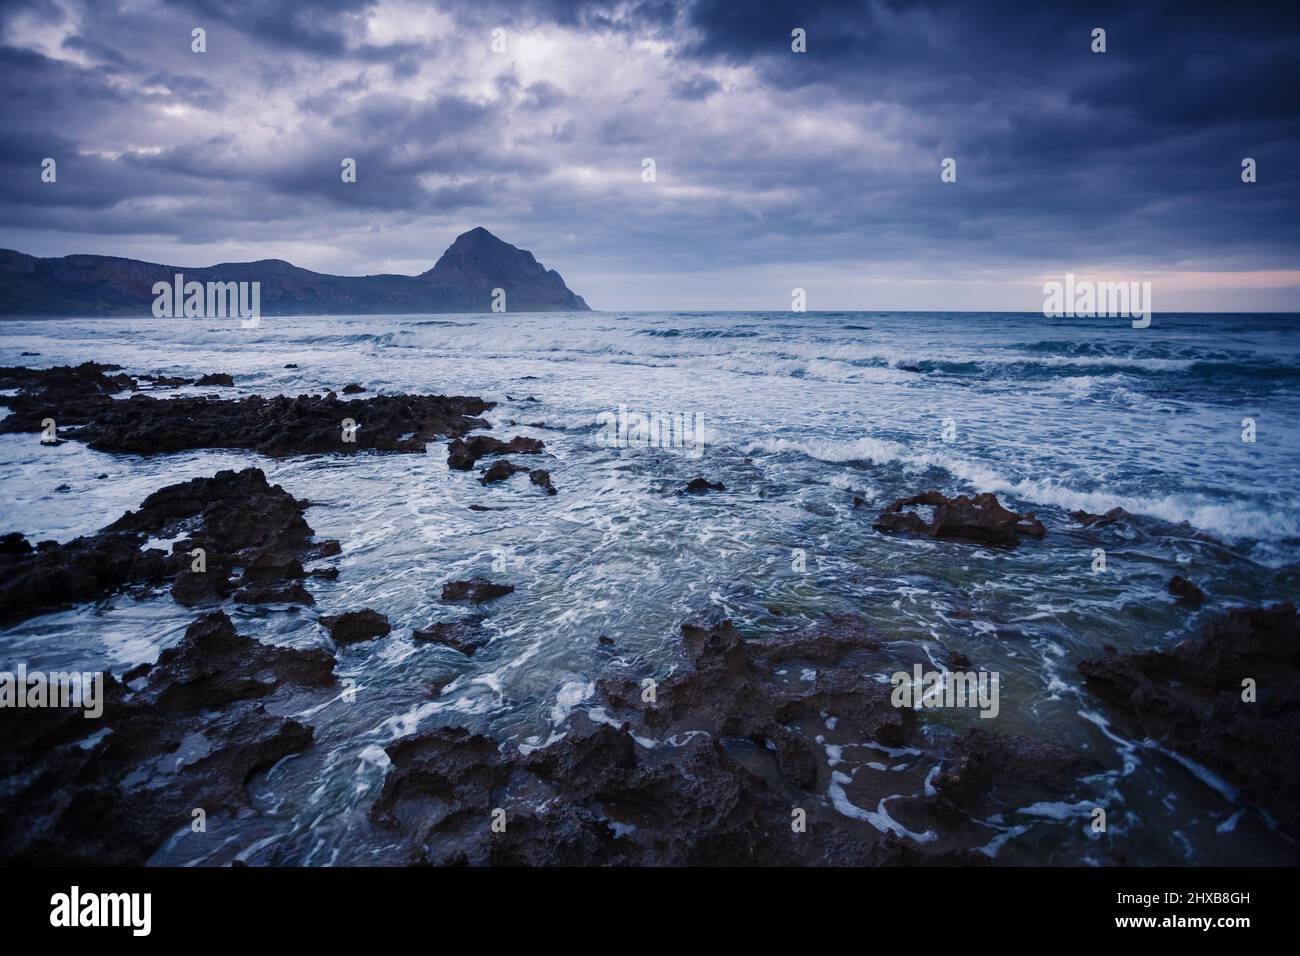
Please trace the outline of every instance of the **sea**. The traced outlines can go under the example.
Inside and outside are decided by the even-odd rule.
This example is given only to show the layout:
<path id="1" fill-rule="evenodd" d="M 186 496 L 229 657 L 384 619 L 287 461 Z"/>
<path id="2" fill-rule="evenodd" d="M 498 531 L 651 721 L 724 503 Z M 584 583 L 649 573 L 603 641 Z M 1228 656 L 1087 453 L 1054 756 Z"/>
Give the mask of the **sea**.
<path id="1" fill-rule="evenodd" d="M 419 454 L 314 455 L 277 459 L 246 452 L 205 450 L 147 457 L 96 452 L 76 441 L 41 447 L 36 435 L 0 435 L 0 531 L 62 541 L 99 530 L 162 486 L 251 464 L 311 506 L 304 515 L 319 537 L 341 541 L 337 581 L 310 580 L 315 608 L 227 606 L 240 633 L 293 647 L 332 646 L 317 616 L 366 607 L 388 615 L 392 636 L 339 650 L 337 675 L 357 682 L 356 701 L 315 711 L 316 744 L 249 782 L 257 813 L 226 820 L 210 840 L 189 840 L 187 820 L 153 863 L 323 865 L 401 862 L 395 839 L 371 826 L 365 813 L 382 785 L 393 739 L 441 725 L 462 725 L 516 748 L 541 748 L 561 737 L 572 714 L 599 706 L 594 683 L 603 676 L 673 672 L 683 622 L 729 620 L 746 636 L 807 627 L 831 614 L 857 615 L 884 639 L 920 642 L 938 662 L 957 652 L 1002 678 L 996 729 L 1086 750 L 1104 769 L 1072 784 L 1075 799 L 1009 809 L 990 821 L 986 854 L 995 863 L 1267 864 L 1300 862 L 1300 853 L 1217 776 L 1152 741 L 1129 737 L 1083 687 L 1076 663 L 1106 652 L 1171 648 L 1223 608 L 1300 599 L 1300 314 L 1156 314 L 1147 329 L 1122 318 L 1060 318 L 1008 313 L 585 312 L 533 314 L 263 317 L 254 329 L 226 319 L 76 318 L 0 322 L 0 365 L 118 364 L 130 373 L 233 374 L 236 387 L 165 389 L 154 394 L 299 395 L 362 385 L 368 392 L 474 395 L 494 401 L 491 435 L 542 438 L 546 453 L 519 462 L 548 469 L 559 494 L 547 497 L 523 475 L 485 488 L 471 472 L 448 471 L 444 441 Z M 116 595 L 0 629 L 0 667 L 125 671 L 174 644 L 197 615 L 164 593 Z M 878 532 L 872 521 L 889 502 L 933 489 L 950 495 L 992 491 L 1005 506 L 1038 516 L 1048 533 L 1011 550 Z M 833 795 L 841 813 L 887 822 L 889 799 L 928 787 L 934 763 L 919 752 L 887 753 L 827 729 L 828 763 L 860 786 Z M 468 613 L 440 601 L 442 583 L 479 575 L 516 589 L 483 609 L 491 641 L 473 656 L 410 639 L 410 631 Z M 1193 580 L 1210 598 L 1201 610 L 1176 602 L 1165 587 L 1174 574 Z M 1136 518 L 1100 533 L 1070 517 L 1120 507 Z M 928 735 L 961 732 L 972 716 L 939 710 L 924 714 Z M 630 416 L 675 424 L 648 437 L 609 426 Z M 1109 840 L 1088 832 L 1098 800 L 1109 808 Z M 726 490 L 678 495 L 697 476 Z M 451 678 L 439 696 L 428 685 Z"/>

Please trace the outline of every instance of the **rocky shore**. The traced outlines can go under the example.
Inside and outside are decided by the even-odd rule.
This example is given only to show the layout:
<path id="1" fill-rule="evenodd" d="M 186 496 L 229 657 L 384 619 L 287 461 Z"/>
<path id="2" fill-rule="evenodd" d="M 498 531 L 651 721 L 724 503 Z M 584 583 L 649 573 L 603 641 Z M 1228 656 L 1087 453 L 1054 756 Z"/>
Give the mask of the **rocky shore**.
<path id="1" fill-rule="evenodd" d="M 1002 733 L 970 712 L 959 726 L 939 727 L 893 698 L 889 674 L 934 664 L 931 645 L 876 632 L 856 615 L 764 628 L 717 618 L 682 623 L 672 667 L 661 673 L 610 668 L 554 737 L 537 746 L 496 739 L 455 724 L 421 727 L 386 744 L 387 773 L 366 817 L 414 865 L 848 865 L 988 863 L 1006 816 L 1030 805 L 1091 806 L 1089 778 L 1107 769 L 1097 755 L 1044 737 Z M 313 715 L 338 696 L 334 652 L 274 647 L 238 634 L 222 605 L 314 605 L 311 580 L 337 577 L 338 541 L 315 539 L 303 501 L 252 467 L 165 486 L 98 532 L 66 542 L 30 542 L 19 530 L 0 535 L 0 624 L 130 590 L 163 590 L 197 615 L 182 639 L 154 662 L 106 678 L 103 719 L 88 722 L 77 709 L 31 709 L 0 712 L 0 862 L 143 864 L 200 809 L 215 814 L 256 814 L 246 786 L 263 770 L 314 745 Z M 492 401 L 440 396 L 156 397 L 138 392 L 186 386 L 234 387 L 234 379 L 189 380 L 128 375 L 116 366 L 89 363 L 71 369 L 0 369 L 0 387 L 17 390 L 0 433 L 37 432 L 53 417 L 60 436 L 104 451 L 148 455 L 200 448 L 240 448 L 270 456 L 420 452 L 434 438 L 448 439 L 448 469 L 479 472 L 484 487 L 525 471 L 544 492 L 556 494 L 546 469 L 520 467 L 504 456 L 545 456 L 541 439 L 477 435 Z M 1293 605 L 1219 609 L 1176 647 L 1078 662 L 1088 692 L 1121 732 L 1214 773 L 1289 838 L 1300 837 L 1300 620 Z M 970 547 L 1025 548 L 1052 531 L 1034 515 L 1009 510 L 991 494 L 951 497 L 927 490 L 887 506 L 872 523 L 877 533 L 919 535 Z M 842 770 L 828 727 L 843 728 L 916 774 L 914 785 L 886 795 Z M 394 641 L 390 620 L 370 608 L 316 618 L 336 649 Z M 415 628 L 415 643 L 444 645 L 468 659 L 490 643 L 483 613 Z M 441 602 L 480 610 L 533 597 L 512 585 L 471 577 L 444 583 Z M 682 474 L 677 495 L 726 497 L 723 484 Z M 1179 576 L 1169 592 L 1191 607 L 1208 599 L 1198 587 Z M 1126 519 L 1117 512 L 1073 516 L 1090 533 Z M 976 663 L 952 654 L 941 669 L 974 670 Z M 353 443 L 339 438 L 344 419 L 359 425 Z"/>

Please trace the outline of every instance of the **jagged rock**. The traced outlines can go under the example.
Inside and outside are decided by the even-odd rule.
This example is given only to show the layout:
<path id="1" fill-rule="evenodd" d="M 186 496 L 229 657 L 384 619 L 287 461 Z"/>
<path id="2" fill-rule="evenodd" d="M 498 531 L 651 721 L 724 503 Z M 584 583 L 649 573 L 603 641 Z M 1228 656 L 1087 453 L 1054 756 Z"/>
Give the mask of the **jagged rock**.
<path id="1" fill-rule="evenodd" d="M 493 406 L 477 398 L 407 395 L 341 400 L 334 394 L 266 397 L 253 396 L 237 400 L 206 396 L 163 399 L 138 394 L 124 401 L 109 397 L 115 392 L 136 387 L 130 376 L 107 377 L 104 370 L 116 367 L 82 365 L 76 369 L 0 369 L 0 387 L 18 387 L 21 392 L 6 401 L 12 413 L 0 422 L 0 433 L 40 432 L 43 419 L 54 417 L 61 437 L 73 437 L 99 450 L 147 455 L 201 448 L 251 449 L 270 456 L 327 453 L 352 454 L 365 450 L 420 454 L 435 436 L 459 436 L 488 424 L 478 416 Z M 343 422 L 349 419 L 359 427 L 353 432 L 344 431 Z M 344 441 L 345 433 L 356 440 Z"/>
<path id="2" fill-rule="evenodd" d="M 0 622 L 9 623 L 72 604 L 99 599 L 127 585 L 161 585 L 168 576 L 167 556 L 158 549 L 141 550 L 145 535 L 107 530 L 64 543 L 42 541 L 34 550 L 23 538 L 20 546 L 12 535 L 7 536 L 6 552 L 0 554 Z"/>
<path id="3" fill-rule="evenodd" d="M 896 500 L 882 512 L 873 526 L 879 530 L 890 532 L 902 531 L 944 540 L 958 540 L 1000 547 L 1015 547 L 1023 536 L 1042 537 L 1047 529 L 1030 513 L 1022 515 L 1004 508 L 991 493 L 950 498 L 936 491 L 929 491 L 911 498 Z M 905 509 L 918 506 L 934 508 L 933 517 L 927 522 L 920 514 Z"/>
<path id="4" fill-rule="evenodd" d="M 529 472 L 530 481 L 541 488 L 549 495 L 555 495 L 558 493 L 551 481 L 549 472 L 542 469 L 536 469 Z"/>
<path id="5" fill-rule="evenodd" d="M 165 388 L 171 388 L 185 386 L 195 384 L 194 380 L 178 376 L 170 376 L 142 374 L 134 377 L 139 381 L 146 382 L 156 387 Z"/>
<path id="6" fill-rule="evenodd" d="M 201 387 L 205 386 L 212 387 L 233 387 L 235 383 L 232 376 L 228 373 L 208 373 L 200 377 L 194 384 Z"/>
<path id="7" fill-rule="evenodd" d="M 1069 516 L 1086 527 L 1103 527 L 1124 518 L 1131 518 L 1132 515 L 1120 507 L 1116 507 L 1101 515 L 1092 514 L 1082 510 L 1072 511 Z"/>
<path id="8" fill-rule="evenodd" d="M 316 604 L 313 596 L 297 581 L 275 585 L 250 585 L 241 589 L 234 594 L 234 600 L 239 603 L 252 604 L 289 603 L 310 606 Z"/>
<path id="9" fill-rule="evenodd" d="M 480 604 L 513 592 L 515 587 L 493 583 L 485 579 L 477 577 L 469 580 L 449 582 L 442 587 L 441 597 L 444 602 Z"/>
<path id="10" fill-rule="evenodd" d="M 473 656 L 475 652 L 487 644 L 489 637 L 481 628 L 484 617 L 476 616 L 458 621 L 436 623 L 426 630 L 414 630 L 411 637 L 416 641 L 440 643 L 450 647 L 467 656 Z"/>
<path id="11" fill-rule="evenodd" d="M 1182 602 L 1199 606 L 1205 602 L 1206 596 L 1198 586 L 1182 576 L 1174 575 L 1168 583 L 1167 589 L 1170 594 L 1176 597 Z"/>
<path id="12" fill-rule="evenodd" d="M 301 515 L 308 502 L 296 499 L 277 485 L 269 485 L 261 469 L 250 468 L 239 472 L 223 471 L 214 476 L 168 486 L 148 496 L 137 511 L 129 511 L 104 531 L 133 533 L 141 543 L 148 536 L 166 539 L 179 538 L 165 564 L 173 576 L 172 595 L 180 603 L 193 606 L 218 603 L 239 586 L 248 591 L 238 599 L 251 603 L 274 601 L 311 604 L 311 596 L 297 582 L 305 577 L 300 558 L 308 548 L 313 531 Z M 207 568 L 199 573 L 192 570 L 191 551 L 203 549 Z M 269 596 L 278 588 L 283 589 L 283 596 Z M 243 577 L 234 576 L 242 567 Z"/>
<path id="13" fill-rule="evenodd" d="M 79 709 L 16 710 L 0 722 L 0 774 L 9 784 L 0 790 L 0 813 L 7 823 L 0 831 L 0 861 L 7 865 L 142 865 L 172 835 L 189 829 L 193 807 L 206 808 L 210 814 L 254 813 L 244 785 L 253 774 L 311 745 L 312 729 L 294 719 L 273 715 L 264 704 L 270 701 L 323 702 L 332 692 L 334 659 L 322 650 L 305 651 L 265 645 L 237 634 L 225 614 L 217 612 L 195 620 L 179 644 L 162 652 L 155 666 L 132 668 L 129 683 L 144 682 L 135 692 L 107 675 L 103 716 L 97 721 L 86 720 Z M 109 733 L 85 745 L 86 736 L 106 729 Z"/>
<path id="14" fill-rule="evenodd" d="M 357 383 L 351 383 L 342 388 L 342 393 L 346 395 L 365 393 L 366 389 Z"/>
<path id="15" fill-rule="evenodd" d="M 481 484 L 485 485 L 502 482 L 519 472 L 528 470 L 515 465 L 507 459 L 498 459 L 484 471 L 479 480 Z"/>
<path id="16" fill-rule="evenodd" d="M 517 454 L 540 454 L 545 446 L 541 440 L 523 436 L 517 436 L 505 442 L 490 436 L 476 435 L 466 439 L 457 438 L 448 445 L 448 467 L 455 470 L 472 470 L 474 465 L 480 458 L 490 455 Z"/>
<path id="17" fill-rule="evenodd" d="M 748 641 L 728 622 L 682 627 L 682 665 L 658 682 L 655 700 L 645 700 L 641 681 L 625 675 L 597 681 L 598 709 L 574 711 L 563 731 L 541 747 L 513 748 L 462 728 L 438 728 L 396 741 L 386 749 L 392 766 L 370 815 L 375 824 L 404 834 L 414 863 L 449 865 L 708 865 L 819 864 L 844 865 L 986 861 L 968 851 L 989 840 L 988 825 L 979 814 L 1065 798 L 1077 777 L 1097 769 L 1086 757 L 1047 742 L 976 731 L 934 746 L 918 730 L 915 712 L 893 706 L 888 686 L 864 676 L 927 657 L 921 645 L 878 641 L 856 618 L 832 617 L 813 628 Z M 829 726 L 828 714 L 857 727 L 866 741 L 928 751 L 916 763 L 945 769 L 944 788 L 891 804 L 893 814 L 911 814 L 932 842 L 909 843 L 868 823 L 867 813 L 839 813 L 825 791 L 826 755 L 804 725 Z M 743 763 L 731 751 L 743 740 L 760 745 Z M 806 813 L 806 832 L 791 828 L 791 807 Z M 506 815 L 505 831 L 493 832 L 491 823 L 498 810 Z M 798 665 L 803 678 L 787 676 Z"/>
<path id="18" fill-rule="evenodd" d="M 389 634 L 392 630 L 386 617 L 371 609 L 364 609 L 357 611 L 351 611 L 338 615 L 320 617 L 320 623 L 328 630 L 335 641 L 342 645 L 352 644 L 372 640 Z"/>
<path id="19" fill-rule="evenodd" d="M 932 782 L 944 807 L 959 816 L 983 819 L 1041 801 L 1050 801 L 1059 797 L 1062 781 L 1097 772 L 1103 769 L 1095 760 L 1053 742 L 994 732 L 975 726 L 946 745 L 948 761 Z"/>
<path id="20" fill-rule="evenodd" d="M 1089 689 L 1118 713 L 1140 739 L 1146 736 L 1210 769 L 1236 787 L 1249 800 L 1273 815 L 1289 836 L 1300 837 L 1300 619 L 1293 604 L 1278 604 L 1266 609 L 1235 608 L 1208 621 L 1199 632 L 1168 651 L 1151 651 L 1082 661 L 1079 666 Z M 1246 701 L 1243 681 L 1255 681 L 1256 700 Z"/>
<path id="21" fill-rule="evenodd" d="M 688 483 L 678 494 L 700 494 L 711 490 L 722 491 L 726 491 L 725 487 L 721 482 L 713 483 L 702 477 L 697 477 Z"/>

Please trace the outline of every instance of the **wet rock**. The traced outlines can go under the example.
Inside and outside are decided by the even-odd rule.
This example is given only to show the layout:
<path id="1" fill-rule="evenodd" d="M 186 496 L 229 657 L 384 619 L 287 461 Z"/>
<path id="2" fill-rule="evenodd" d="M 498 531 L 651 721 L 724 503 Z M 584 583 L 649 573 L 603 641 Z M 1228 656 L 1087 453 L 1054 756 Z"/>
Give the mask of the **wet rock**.
<path id="1" fill-rule="evenodd" d="M 336 580 L 339 575 L 339 568 L 332 566 L 316 567 L 307 572 L 309 577 L 326 580 Z"/>
<path id="2" fill-rule="evenodd" d="M 393 767 L 370 811 L 371 818 L 382 825 L 409 827 L 426 832 L 444 822 L 482 811 L 486 822 L 494 789 L 505 783 L 508 771 L 495 742 L 486 736 L 472 734 L 463 728 L 439 728 L 411 737 L 402 738 L 385 748 Z"/>
<path id="3" fill-rule="evenodd" d="M 351 383 L 342 388 L 342 393 L 346 395 L 365 393 L 366 389 L 365 388 L 356 383 Z"/>
<path id="4" fill-rule="evenodd" d="M 342 613 L 338 615 L 322 616 L 319 621 L 330 633 L 334 640 L 342 646 L 371 640 L 387 635 L 392 631 L 386 616 L 370 609 Z"/>
<path id="5" fill-rule="evenodd" d="M 950 498 L 936 491 L 929 491 L 914 497 L 896 500 L 879 515 L 874 527 L 881 531 L 914 533 L 942 540 L 956 540 L 1000 547 L 1015 547 L 1024 536 L 1042 537 L 1047 529 L 1030 513 L 1021 515 L 1003 507 L 992 493 Z M 927 522 L 918 512 L 905 510 L 912 507 L 933 507 L 933 517 Z"/>
<path id="6" fill-rule="evenodd" d="M 341 545 L 337 540 L 329 539 L 317 545 L 316 552 L 320 557 L 332 557 L 341 554 Z"/>
<path id="7" fill-rule="evenodd" d="M 146 536 L 133 533 L 104 531 L 94 535 L 81 537 L 65 543 L 45 542 L 33 549 L 21 536 L 7 535 L 5 552 L 0 553 L 0 622 L 9 623 L 73 604 L 102 598 L 115 591 L 131 585 L 159 586 L 169 577 L 166 554 L 157 549 L 141 550 Z"/>
<path id="8" fill-rule="evenodd" d="M 711 490 L 720 491 L 726 491 L 725 487 L 721 482 L 713 483 L 702 477 L 697 477 L 688 483 L 678 494 L 700 494 Z"/>
<path id="9" fill-rule="evenodd" d="M 11 532 L 0 536 L 0 556 L 24 556 L 30 554 L 33 550 L 32 546 L 26 539 L 24 535 L 18 532 Z"/>
<path id="10" fill-rule="evenodd" d="M 1174 575 L 1167 584 L 1167 589 L 1170 594 L 1178 598 L 1180 602 L 1199 606 L 1205 602 L 1206 596 L 1198 586 L 1182 576 Z"/>
<path id="11" fill-rule="evenodd" d="M 492 739 L 457 728 L 441 728 L 398 741 L 386 748 L 392 767 L 370 815 L 378 825 L 403 830 L 411 840 L 412 862 L 443 865 L 622 865 L 757 864 L 782 862 L 881 863 L 905 859 L 909 851 L 873 829 L 859 825 L 855 840 L 833 831 L 829 811 L 810 801 L 808 833 L 791 833 L 789 804 L 761 780 L 749 776 L 716 742 L 694 737 L 668 764 L 643 760 L 626 732 L 576 715 L 564 739 L 526 758 L 503 756 Z M 492 812 L 499 808 L 507 815 L 504 833 L 491 833 Z"/>
<path id="12" fill-rule="evenodd" d="M 598 643 L 603 646 L 614 646 L 615 641 L 606 634 L 601 634 L 598 638 Z"/>
<path id="13" fill-rule="evenodd" d="M 430 698 L 437 698 L 447 686 L 454 682 L 456 678 L 456 674 L 447 674 L 434 679 L 428 682 L 426 686 L 426 695 Z"/>
<path id="14" fill-rule="evenodd" d="M 1079 669 L 1086 679 L 1086 688 L 1105 702 L 1129 726 L 1124 729 L 1138 739 L 1149 738 L 1215 772 L 1241 791 L 1244 797 L 1271 814 L 1291 837 L 1300 836 L 1300 619 L 1293 604 L 1278 604 L 1266 609 L 1235 608 L 1206 622 L 1199 632 L 1170 650 L 1113 656 L 1080 662 Z M 1255 700 L 1247 701 L 1243 681 L 1255 681 Z"/>
<path id="15" fill-rule="evenodd" d="M 480 604 L 513 592 L 515 587 L 491 582 L 483 578 L 477 577 L 469 580 L 447 582 L 442 589 L 441 595 L 443 602 Z"/>
<path id="16" fill-rule="evenodd" d="M 701 729 L 715 736 L 743 738 L 759 742 L 774 753 L 779 766 L 800 768 L 793 785 L 805 780 L 803 744 L 782 729 L 799 718 L 827 711 L 858 727 L 864 736 L 893 745 L 903 742 L 915 721 L 914 712 L 892 705 L 889 686 L 870 680 L 848 663 L 853 655 L 880 650 L 865 632 L 846 625 L 744 642 L 729 621 L 711 627 L 683 625 L 681 646 L 687 667 L 658 684 L 655 703 L 645 704 L 639 683 L 622 678 L 597 681 L 598 688 L 617 710 L 638 713 L 648 732 L 656 737 Z M 776 674 L 778 666 L 793 660 L 819 665 L 813 682 L 785 683 Z"/>
<path id="17" fill-rule="evenodd" d="M 24 367 L 0 367 L 0 388 L 20 390 L 18 395 L 7 398 L 6 402 L 12 409 L 28 401 L 43 401 L 50 409 L 47 414 L 59 419 L 53 412 L 66 404 L 76 407 L 81 403 L 92 403 L 124 391 L 131 391 L 138 388 L 136 381 L 115 365 L 87 362 L 75 367 L 63 366 L 46 369 L 32 369 Z"/>
<path id="18" fill-rule="evenodd" d="M 1041 801 L 1046 802 L 1059 798 L 1062 782 L 1103 770 L 1098 763 L 1085 755 L 1052 742 L 990 731 L 976 726 L 949 742 L 944 748 L 947 756 L 941 772 L 934 777 L 933 786 L 938 792 L 942 808 L 960 817 L 983 819 L 999 813 L 1007 813 Z"/>
<path id="19" fill-rule="evenodd" d="M 232 376 L 228 373 L 209 373 L 202 376 L 193 383 L 197 386 L 204 387 L 233 387 L 235 383 Z"/>
<path id="20" fill-rule="evenodd" d="M 530 481 L 541 488 L 549 495 L 557 495 L 557 490 L 553 485 L 548 471 L 541 469 L 536 469 L 529 472 Z"/>
<path id="21" fill-rule="evenodd" d="M 468 506 L 468 510 L 479 512 L 502 511 L 507 510 L 503 507 L 492 507 L 476 504 L 472 504 Z"/>
<path id="22" fill-rule="evenodd" d="M 528 470 L 515 465 L 507 459 L 498 459 L 487 468 L 480 477 L 480 483 L 484 485 L 502 482 L 519 472 Z"/>
<path id="23" fill-rule="evenodd" d="M 398 740 L 386 749 L 392 765 L 370 815 L 375 824 L 402 832 L 414 863 L 447 865 L 780 865 L 803 864 L 856 865 L 977 861 L 954 836 L 968 827 L 971 847 L 988 842 L 988 824 L 971 820 L 961 807 L 983 809 L 976 779 L 994 791 L 991 801 L 1019 807 L 1017 795 L 1060 799 L 1074 772 L 1093 768 L 1067 751 L 1023 739 L 1001 741 L 973 735 L 969 744 L 917 758 L 921 767 L 951 761 L 946 795 L 919 797 L 911 811 L 930 829 L 926 843 L 908 843 L 872 825 L 866 812 L 841 813 L 826 790 L 829 767 L 820 742 L 800 726 L 826 727 L 831 714 L 882 745 L 929 749 L 912 711 L 892 706 L 889 687 L 864 675 L 887 669 L 899 642 L 884 646 L 855 618 L 833 617 L 810 629 L 747 640 L 728 622 L 682 627 L 681 665 L 660 681 L 650 701 L 640 680 L 623 674 L 596 682 L 599 708 L 574 711 L 563 733 L 539 747 L 512 748 L 462 728 L 440 728 Z M 807 815 L 805 833 L 791 827 L 792 807 Z M 505 832 L 493 833 L 490 824 L 498 810 L 506 815 Z M 790 680 L 790 671 L 809 673 L 798 664 L 816 668 L 815 679 Z M 924 656 L 924 647 L 909 645 L 900 650 L 909 657 Z M 965 749 L 972 755 L 966 765 L 955 764 Z"/>
<path id="24" fill-rule="evenodd" d="M 234 595 L 234 600 L 239 603 L 254 604 L 286 603 L 310 606 L 316 604 L 313 597 L 298 581 L 273 585 L 254 584 L 240 589 Z"/>
<path id="25" fill-rule="evenodd" d="M 455 470 L 470 471 L 479 459 L 491 455 L 516 454 L 540 454 L 545 447 L 543 441 L 525 436 L 517 436 L 505 442 L 490 436 L 476 435 L 466 439 L 456 438 L 448 447 L 448 467 Z"/>
<path id="26" fill-rule="evenodd" d="M 13 712 L 19 719 L 0 721 L 0 775 L 11 783 L 0 791 L 0 811 L 7 825 L 0 829 L 0 861 L 8 865 L 142 865 L 172 835 L 189 831 L 193 808 L 204 807 L 211 814 L 254 814 L 245 784 L 254 774 L 311 745 L 312 729 L 293 719 L 275 715 L 269 707 L 299 709 L 309 702 L 323 702 L 332 694 L 334 658 L 322 650 L 305 651 L 268 646 L 237 634 L 226 615 L 219 612 L 199 618 L 176 646 L 163 651 L 154 667 L 132 668 L 130 683 L 144 682 L 134 691 L 107 676 L 103 717 L 87 721 L 79 710 L 44 709 Z"/>
<path id="27" fill-rule="evenodd" d="M 194 384 L 194 380 L 186 377 L 142 374 L 135 377 L 140 381 L 146 382 L 156 387 L 179 387 Z"/>
<path id="28" fill-rule="evenodd" d="M 400 827 L 411 836 L 414 862 L 448 865 L 465 862 L 498 865 L 742 865 L 803 864 L 858 865 L 917 862 L 920 854 L 869 826 L 838 816 L 821 801 L 805 799 L 808 831 L 796 834 L 791 830 L 791 796 L 747 772 L 717 741 L 695 735 L 663 761 L 643 756 L 624 728 L 595 723 L 578 713 L 563 739 L 525 758 L 502 756 L 491 740 L 459 729 L 435 730 L 389 747 L 392 769 L 371 818 L 381 825 Z M 487 821 L 497 807 L 506 813 L 506 832 L 492 835 Z"/>
<path id="29" fill-rule="evenodd" d="M 264 644 L 237 633 L 225 612 L 217 611 L 202 615 L 191 625 L 180 643 L 163 651 L 149 673 L 148 686 L 132 699 L 133 703 L 144 704 L 161 713 L 186 713 L 217 709 L 232 702 L 265 697 L 285 681 L 307 687 L 322 687 L 334 684 L 335 657 L 323 649 L 302 650 Z"/>
<path id="30" fill-rule="evenodd" d="M 75 438 L 99 450 L 147 455 L 201 448 L 249 449 L 275 457 L 316 453 L 353 454 L 364 450 L 421 454 L 429 441 L 438 436 L 457 437 L 488 424 L 477 416 L 493 406 L 477 398 L 403 395 L 341 400 L 336 395 L 231 399 L 208 396 L 161 399 L 139 394 L 124 400 L 111 398 L 112 393 L 137 387 L 129 376 L 110 377 L 107 373 L 117 367 L 87 365 L 71 370 L 0 369 L 0 387 L 19 387 L 19 394 L 8 400 L 11 414 L 0 422 L 0 433 L 38 432 L 45 417 L 56 418 L 61 436 Z M 355 441 L 344 441 L 343 420 L 356 422 Z"/>
<path id="31" fill-rule="evenodd" d="M 298 369 L 299 365 L 295 363 L 288 363 L 283 366 L 284 369 Z"/>
<path id="32" fill-rule="evenodd" d="M 1132 515 L 1119 506 L 1099 515 L 1089 513 L 1083 510 L 1072 511 L 1069 516 L 1079 523 L 1087 527 L 1103 527 L 1125 518 L 1131 518 Z"/>
<path id="33" fill-rule="evenodd" d="M 166 558 L 166 568 L 173 576 L 172 595 L 180 603 L 192 606 L 218 603 L 237 589 L 285 587 L 285 595 L 267 600 L 311 604 L 310 594 L 289 585 L 305 576 L 300 559 L 309 547 L 313 531 L 301 515 L 308 503 L 295 498 L 278 485 L 269 485 L 261 469 L 250 468 L 239 472 L 223 471 L 210 478 L 200 478 L 163 488 L 147 497 L 138 510 L 128 512 L 107 528 L 107 532 L 129 531 L 142 542 L 147 537 L 166 539 L 180 538 Z M 205 570 L 193 571 L 192 551 L 204 550 Z M 249 600 L 260 595 L 252 589 L 243 600 Z M 242 567 L 243 577 L 235 576 Z"/>
<path id="34" fill-rule="evenodd" d="M 477 616 L 458 621 L 437 623 L 426 629 L 412 631 L 412 638 L 417 641 L 439 643 L 450 647 L 467 656 L 471 656 L 488 643 L 489 636 L 481 627 L 484 617 Z"/>

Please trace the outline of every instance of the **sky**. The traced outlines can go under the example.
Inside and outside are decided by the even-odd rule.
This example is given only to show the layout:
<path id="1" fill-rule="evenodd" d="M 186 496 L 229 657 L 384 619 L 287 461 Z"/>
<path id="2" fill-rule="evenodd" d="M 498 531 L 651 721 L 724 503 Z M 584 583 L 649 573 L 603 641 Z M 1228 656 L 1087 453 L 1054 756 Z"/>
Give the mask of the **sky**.
<path id="1" fill-rule="evenodd" d="M 478 225 L 532 253 L 598 310 L 786 310 L 800 287 L 809 310 L 1041 310 L 1048 280 L 1151 281 L 1154 311 L 1300 311 L 1300 8 L 1296 3 L 1097 3 L 688 0 L 681 2 L 315 0 L 296 4 L 261 0 L 0 0 L 0 246 L 43 257 L 96 252 L 189 267 L 271 257 L 337 275 L 424 272 L 457 235 Z M 57 160 L 57 182 L 40 181 L 44 158 Z M 357 182 L 342 182 L 342 159 L 356 160 Z M 1241 182 L 1244 158 L 1255 159 L 1256 182 Z M 194 29 L 206 31 L 206 53 L 192 50 Z M 955 160 L 955 182 L 941 181 L 943 160 Z M 1095 28 L 1105 29 L 1106 52 L 1093 52 Z M 794 52 L 792 31 L 804 30 L 807 52 Z"/>

